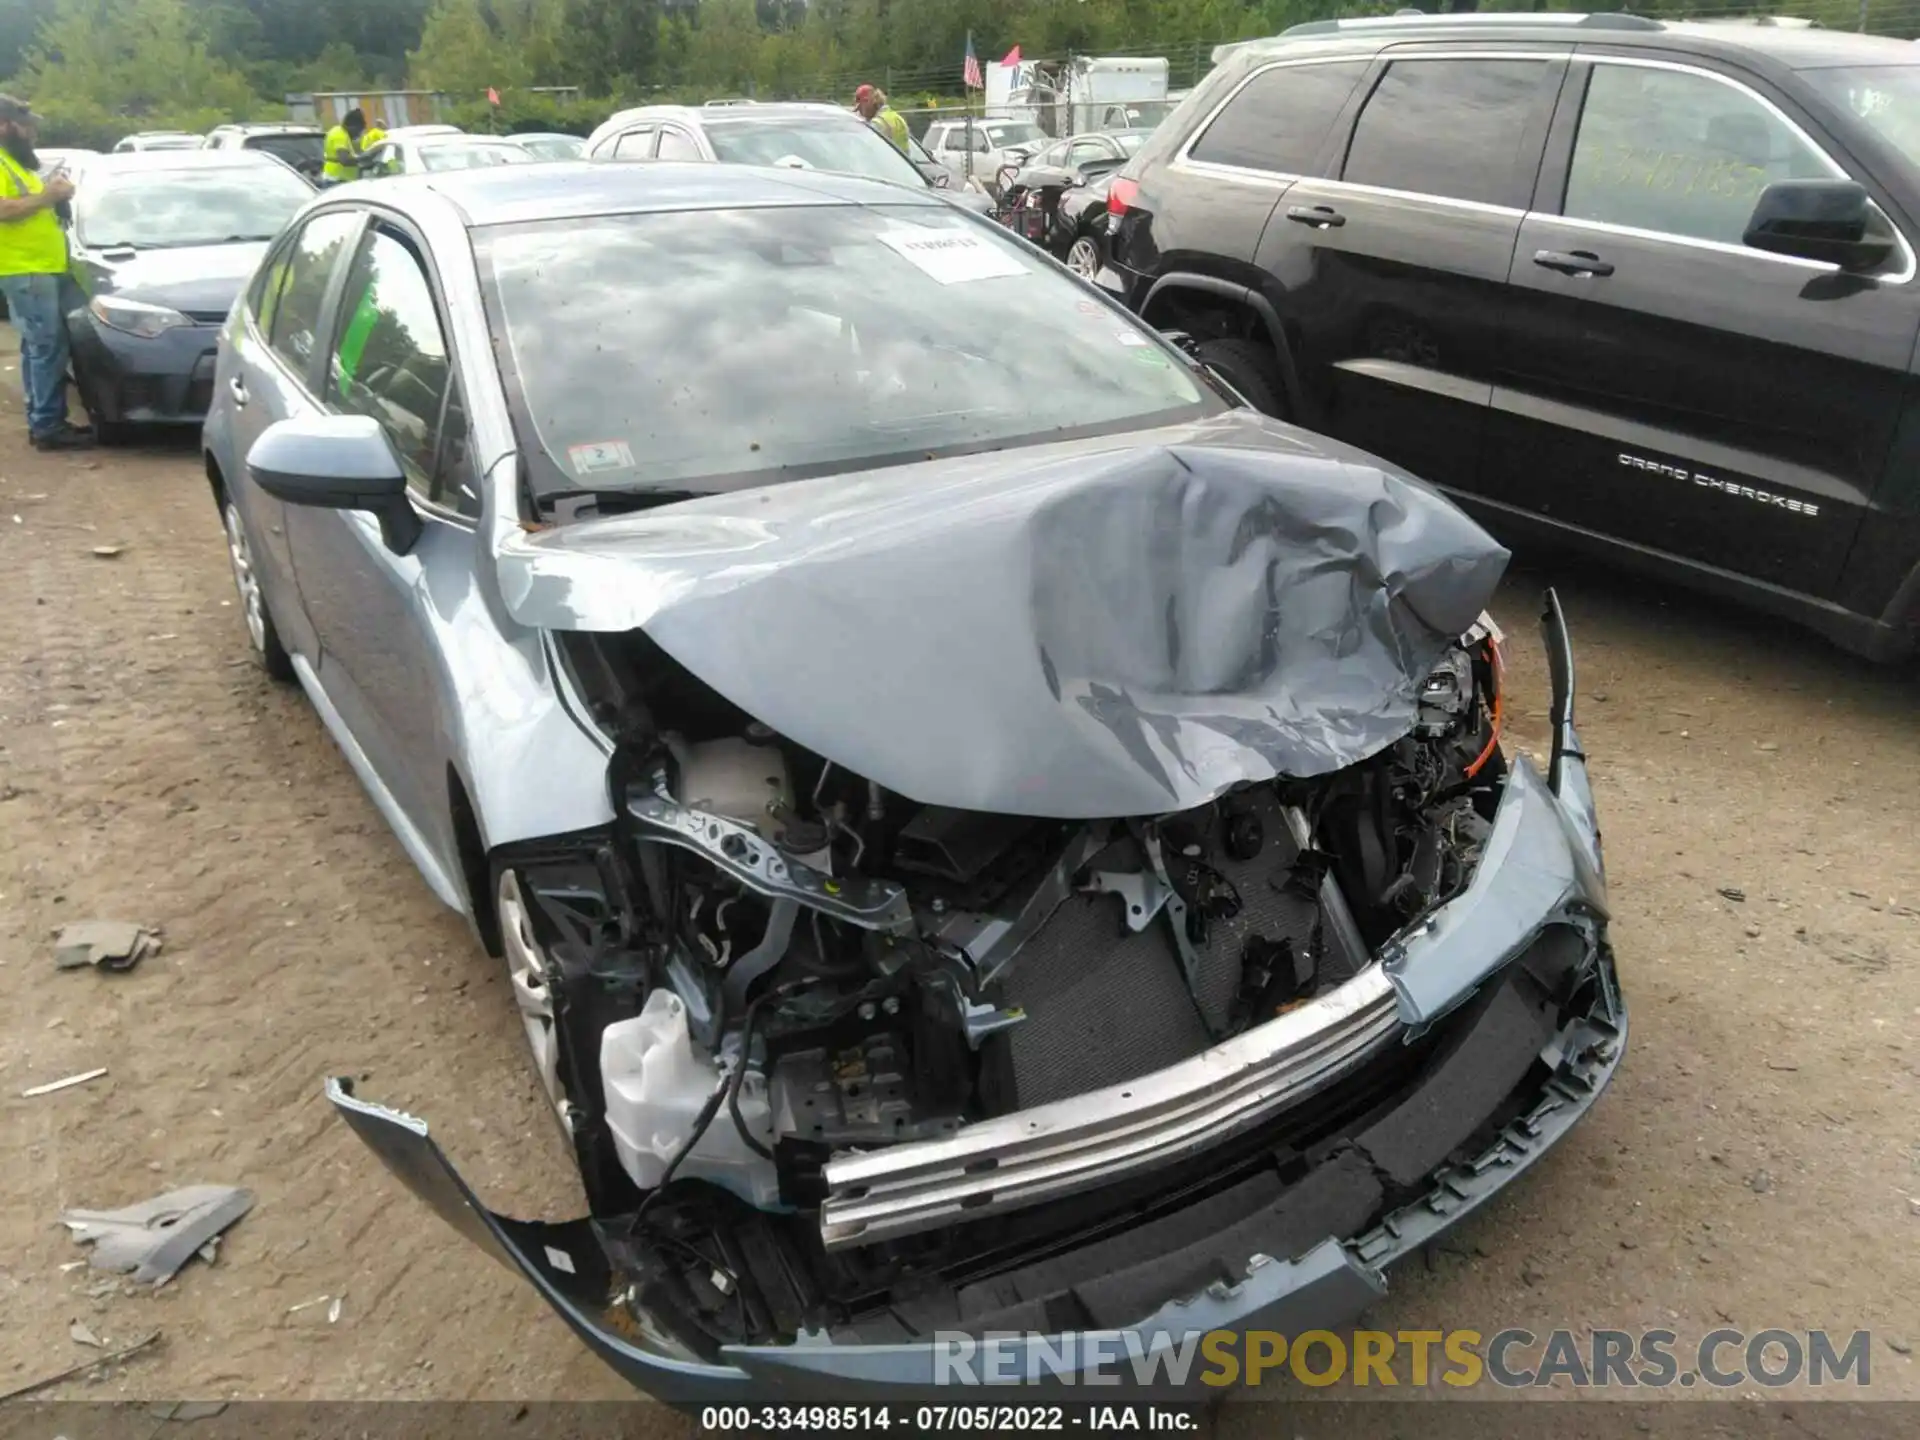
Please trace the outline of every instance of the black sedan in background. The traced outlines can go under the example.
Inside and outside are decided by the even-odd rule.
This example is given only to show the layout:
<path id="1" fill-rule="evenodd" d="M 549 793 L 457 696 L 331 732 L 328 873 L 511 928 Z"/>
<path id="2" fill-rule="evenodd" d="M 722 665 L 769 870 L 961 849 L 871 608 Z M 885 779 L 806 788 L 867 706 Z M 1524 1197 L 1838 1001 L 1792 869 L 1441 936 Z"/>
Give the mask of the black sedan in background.
<path id="1" fill-rule="evenodd" d="M 107 156 L 89 162 L 74 198 L 69 240 L 74 274 L 89 302 L 68 316 L 75 376 L 85 407 L 103 441 L 124 440 L 133 424 L 200 424 L 211 404 L 216 340 L 235 297 L 289 217 L 314 194 L 312 185 L 284 162 L 259 151 L 169 151 Z"/>

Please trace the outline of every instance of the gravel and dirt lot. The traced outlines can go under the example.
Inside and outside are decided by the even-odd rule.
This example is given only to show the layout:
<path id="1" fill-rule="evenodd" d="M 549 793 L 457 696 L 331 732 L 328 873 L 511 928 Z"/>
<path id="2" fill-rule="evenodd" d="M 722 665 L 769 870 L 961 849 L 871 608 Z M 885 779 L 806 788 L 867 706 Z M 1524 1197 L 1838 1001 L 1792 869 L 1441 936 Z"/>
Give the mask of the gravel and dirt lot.
<path id="1" fill-rule="evenodd" d="M 333 1116 L 320 1091 L 327 1074 L 360 1076 L 362 1093 L 425 1116 L 478 1191 L 506 1213 L 559 1215 L 578 1203 L 569 1165 L 537 1094 L 504 978 L 418 879 L 299 692 L 271 684 L 250 662 L 217 521 L 191 440 L 81 457 L 38 456 L 25 447 L 11 362 L 0 382 L 0 988 L 0 1392 L 76 1363 L 75 1319 L 112 1347 L 160 1329 L 161 1345 L 100 1381 L 60 1386 L 63 1397 L 618 1399 L 629 1394 L 534 1297 L 405 1194 Z M 1634 1033 L 1621 1077 L 1592 1117 L 1533 1174 L 1429 1259 L 1398 1274 L 1380 1329 L 1668 1327 L 1691 1339 L 1719 1326 L 1872 1329 L 1874 1394 L 1920 1399 L 1911 1346 L 1920 1343 L 1920 736 L 1913 673 L 1877 672 L 1795 632 L 1674 593 L 1527 556 L 1497 607 L 1512 638 L 1513 744 L 1544 749 L 1545 678 L 1531 619 L 1546 574 L 1560 580 L 1575 640 Z M 117 1207 L 195 1181 L 244 1184 L 259 1198 L 208 1265 L 196 1261 L 156 1295 L 107 1294 L 55 1217 L 67 1206 Z M 63 922 L 117 917 L 164 929 L 165 950 L 128 975 L 54 970 L 49 937 Z M 103 1065 L 105 1078 L 29 1100 L 26 1088 Z"/>

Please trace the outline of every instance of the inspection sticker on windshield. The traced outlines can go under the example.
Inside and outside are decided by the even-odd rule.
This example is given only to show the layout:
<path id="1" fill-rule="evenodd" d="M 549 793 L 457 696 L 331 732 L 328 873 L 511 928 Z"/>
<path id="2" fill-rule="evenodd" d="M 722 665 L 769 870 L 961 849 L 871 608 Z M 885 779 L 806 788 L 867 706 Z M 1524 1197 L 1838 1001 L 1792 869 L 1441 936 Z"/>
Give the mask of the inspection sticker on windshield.
<path id="1" fill-rule="evenodd" d="M 1028 268 L 1002 246 L 987 243 L 983 238 L 956 230 L 898 230 L 882 232 L 877 238 L 940 284 L 950 284 L 1026 274 Z"/>
<path id="2" fill-rule="evenodd" d="M 1120 345 L 1130 347 L 1143 347 L 1151 344 L 1146 336 L 1138 332 L 1124 329 L 1115 331 L 1115 337 Z"/>
<path id="3" fill-rule="evenodd" d="M 635 465 L 631 449 L 624 440 L 582 443 L 568 447 L 567 453 L 570 464 L 577 476 L 631 469 Z"/>

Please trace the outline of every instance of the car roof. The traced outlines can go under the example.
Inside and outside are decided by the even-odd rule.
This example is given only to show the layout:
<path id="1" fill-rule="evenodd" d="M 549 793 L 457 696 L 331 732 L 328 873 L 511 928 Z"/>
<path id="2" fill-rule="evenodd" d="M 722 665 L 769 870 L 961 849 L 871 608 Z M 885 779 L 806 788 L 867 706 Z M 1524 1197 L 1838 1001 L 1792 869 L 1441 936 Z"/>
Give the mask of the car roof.
<path id="1" fill-rule="evenodd" d="M 376 181 L 381 201 L 402 207 L 437 197 L 455 206 L 469 227 L 613 214 L 809 205 L 900 205 L 943 206 L 936 193 L 824 171 L 686 162 L 563 161 L 537 165 L 494 167 L 389 178 Z"/>
<path id="2" fill-rule="evenodd" d="M 317 134 L 322 133 L 317 126 L 292 122 L 235 122 L 214 127 L 218 131 L 236 131 L 245 134 Z"/>
<path id="3" fill-rule="evenodd" d="M 1510 40 L 1575 44 L 1583 48 L 1629 45 L 1635 48 L 1758 61 L 1786 70 L 1881 64 L 1920 64 L 1911 41 L 1773 22 L 1772 16 L 1730 21 L 1664 21 L 1631 14 L 1567 12 L 1553 13 L 1472 12 L 1458 15 L 1395 15 L 1306 22 L 1274 36 L 1222 47 L 1221 62 L 1246 57 L 1264 59 L 1310 46 L 1323 53 L 1346 51 L 1374 52 L 1389 45 L 1420 41 Z"/>
<path id="4" fill-rule="evenodd" d="M 837 106 L 818 102 L 760 102 L 742 101 L 708 106 L 652 105 L 619 111 L 595 130 L 596 135 L 645 123 L 661 123 L 669 120 L 695 127 L 717 124 L 799 118 L 816 119 L 828 116 L 838 116 L 857 123 L 863 123 L 849 111 Z"/>
<path id="5" fill-rule="evenodd" d="M 167 172 L 227 170 L 272 167 L 296 174 L 285 163 L 265 152 L 238 150 L 206 150 L 177 149 L 107 154 L 88 164 L 89 179 L 104 178 L 123 173 L 146 175 Z"/>

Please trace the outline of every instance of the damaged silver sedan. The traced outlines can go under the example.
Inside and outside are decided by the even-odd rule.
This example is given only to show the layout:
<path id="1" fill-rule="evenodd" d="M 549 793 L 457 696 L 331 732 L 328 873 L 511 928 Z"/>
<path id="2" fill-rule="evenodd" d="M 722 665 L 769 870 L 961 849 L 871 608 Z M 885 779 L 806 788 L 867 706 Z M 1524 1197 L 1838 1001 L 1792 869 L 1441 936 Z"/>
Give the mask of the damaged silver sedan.
<path id="1" fill-rule="evenodd" d="M 256 654 L 307 692 L 425 877 L 507 968 L 540 1077 L 577 1160 L 592 1214 L 560 1224 L 500 1218 L 463 1183 L 422 1122 L 331 1084 L 338 1110 L 403 1184 L 539 1290 L 594 1349 L 647 1391 L 684 1401 L 781 1394 L 904 1394 L 929 1383 L 952 1336 L 1114 1331 L 1147 1352 L 1195 1330 L 1335 1325 L 1384 1292 L 1386 1269 L 1513 1179 L 1589 1108 L 1618 1065 L 1627 1025 L 1610 955 L 1600 839 L 1573 716 L 1573 668 L 1558 605 L 1545 603 L 1553 743 L 1545 772 L 1501 746 L 1503 637 L 1484 613 L 1507 555 L 1436 492 L 1368 457 L 1247 411 L 1184 354 L 1017 240 L 933 200 L 858 180 L 738 169 L 559 165 L 424 178 L 328 192 L 292 228 L 228 323 L 206 456 Z"/>

